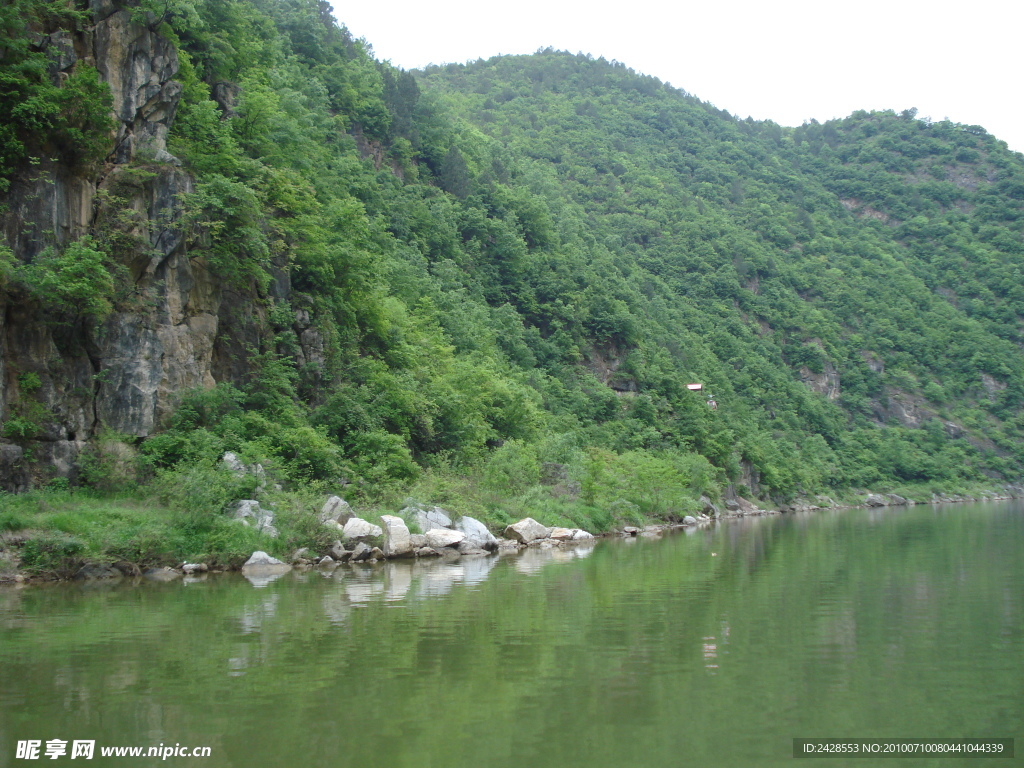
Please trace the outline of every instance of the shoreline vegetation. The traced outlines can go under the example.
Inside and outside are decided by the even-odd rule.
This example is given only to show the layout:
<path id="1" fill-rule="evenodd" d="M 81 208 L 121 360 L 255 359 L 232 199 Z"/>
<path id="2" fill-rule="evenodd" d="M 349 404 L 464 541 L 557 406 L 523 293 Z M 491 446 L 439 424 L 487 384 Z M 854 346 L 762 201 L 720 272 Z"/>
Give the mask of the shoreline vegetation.
<path id="1" fill-rule="evenodd" d="M 692 497 L 684 507 L 641 510 L 638 504 L 621 499 L 601 508 L 590 506 L 576 492 L 538 504 L 539 488 L 514 497 L 496 498 L 472 493 L 473 478 L 438 475 L 414 488 L 416 496 L 366 499 L 354 509 L 344 500 L 317 487 L 285 492 L 279 485 L 268 487 L 260 465 L 242 466 L 231 453 L 204 488 L 212 492 L 218 479 L 237 489 L 256 479 L 251 497 L 224 504 L 214 512 L 195 501 L 195 489 L 183 483 L 172 496 L 157 483 L 111 492 L 57 486 L 25 493 L 0 495 L 0 586 L 55 581 L 138 578 L 161 582 L 196 573 L 302 567 L 361 566 L 398 558 L 447 558 L 508 554 L 527 547 L 568 548 L 603 537 L 656 535 L 667 530 L 710 525 L 723 520 L 829 509 L 1024 499 L 1024 486 L 980 484 L 942 491 L 927 485 L 882 491 L 846 490 L 834 496 L 812 495 L 782 503 L 737 496 L 731 487 Z M 439 503 L 415 501 L 428 491 Z"/>
<path id="2" fill-rule="evenodd" d="M 381 61 L 315 0 L 106 0 L 83 5 L 49 0 L 13 0 L 0 6 L 0 419 L 0 498 L 0 578 L 33 580 L 196 566 L 237 570 L 257 550 L 280 560 L 323 558 L 345 537 L 323 519 L 325 501 L 336 495 L 378 533 L 350 537 L 384 554 L 387 524 L 426 536 L 411 510 L 440 508 L 498 535 L 520 520 L 597 535 L 745 512 L 741 498 L 774 511 L 870 503 L 867 489 L 915 501 L 1002 496 L 1024 471 L 1024 158 L 979 126 L 918 118 L 916 110 L 868 112 L 792 128 L 737 117 L 620 63 L 551 49 L 408 72 Z"/>

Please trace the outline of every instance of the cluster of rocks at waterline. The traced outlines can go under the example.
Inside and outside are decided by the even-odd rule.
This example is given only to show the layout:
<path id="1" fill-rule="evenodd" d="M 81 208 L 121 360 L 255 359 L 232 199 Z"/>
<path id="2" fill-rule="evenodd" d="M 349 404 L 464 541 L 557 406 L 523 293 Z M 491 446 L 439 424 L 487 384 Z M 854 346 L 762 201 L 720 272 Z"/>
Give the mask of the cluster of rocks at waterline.
<path id="1" fill-rule="evenodd" d="M 338 529 L 340 536 L 326 553 L 314 553 L 304 550 L 297 551 L 292 558 L 293 564 L 330 566 L 344 562 L 373 562 L 384 559 L 419 557 L 443 557 L 454 558 L 517 550 L 524 547 L 554 547 L 595 539 L 592 534 L 581 529 L 548 528 L 529 517 L 508 526 L 501 537 L 497 537 L 480 521 L 468 516 L 453 519 L 453 515 L 439 506 L 408 505 L 397 515 L 382 515 L 381 527 L 354 516 L 348 504 L 334 495 L 325 504 L 320 514 L 321 524 Z M 424 532 L 412 534 L 407 521 Z"/>

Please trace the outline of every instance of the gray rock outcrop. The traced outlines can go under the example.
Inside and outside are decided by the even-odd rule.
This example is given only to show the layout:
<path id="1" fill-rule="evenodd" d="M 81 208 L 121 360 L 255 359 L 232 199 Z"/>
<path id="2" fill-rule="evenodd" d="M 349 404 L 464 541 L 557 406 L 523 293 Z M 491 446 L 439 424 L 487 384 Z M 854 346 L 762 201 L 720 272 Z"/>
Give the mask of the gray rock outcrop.
<path id="1" fill-rule="evenodd" d="M 329 497 L 321 509 L 319 516 L 321 523 L 333 522 L 343 526 L 355 516 L 349 504 L 343 499 L 338 496 L 334 495 Z"/>
<path id="2" fill-rule="evenodd" d="M 244 464 L 235 453 L 230 451 L 224 453 L 222 457 L 222 465 L 231 473 L 239 477 L 244 476 L 246 472 L 246 468 Z"/>
<path id="3" fill-rule="evenodd" d="M 540 539 L 547 539 L 550 535 L 550 530 L 533 519 L 528 517 L 506 527 L 504 533 L 505 537 L 519 542 L 524 544 L 528 544 L 532 541 Z"/>
<path id="4" fill-rule="evenodd" d="M 453 523 L 450 514 L 442 508 L 435 506 L 428 508 L 417 506 L 408 506 L 401 511 L 401 515 L 415 524 L 424 533 L 432 529 L 451 528 Z"/>
<path id="5" fill-rule="evenodd" d="M 701 507 L 701 513 L 710 517 L 718 517 L 719 513 L 718 507 L 706 496 L 702 495 L 699 500 Z"/>
<path id="6" fill-rule="evenodd" d="M 0 421 L 26 396 L 43 406 L 49 418 L 29 445 L 36 461 L 21 473 L 0 467 L 0 486 L 13 490 L 57 476 L 75 481 L 77 458 L 87 443 L 105 427 L 131 436 L 144 437 L 174 409 L 184 389 L 213 386 L 213 351 L 218 342 L 221 292 L 211 275 L 195 267 L 185 251 L 185 233 L 180 225 L 183 196 L 193 191 L 192 179 L 166 150 L 166 138 L 180 98 L 181 86 L 174 78 L 179 68 L 174 44 L 149 27 L 132 22 L 132 11 L 95 1 L 93 23 L 75 31 L 59 30 L 48 35 L 56 78 L 66 77 L 79 62 L 95 65 L 102 80 L 111 88 L 115 126 L 111 141 L 111 163 L 84 170 L 44 156 L 31 174 L 12 179 L 0 217 L 0 227 L 16 259 L 29 262 L 49 242 L 61 248 L 87 234 L 117 226 L 118 218 L 130 213 L 138 248 L 120 256 L 138 299 L 130 310 L 112 312 L 102 323 L 80 323 L 70 330 L 39 322 L 39 308 L 17 297 L 7 299 L 0 322 L 0 368 L 36 372 L 43 385 L 31 396 L 20 391 L 15 380 L 0 369 Z M 152 177 L 137 183 L 125 169 L 144 158 Z"/>
<path id="7" fill-rule="evenodd" d="M 272 538 L 277 538 L 279 533 L 274 524 L 274 514 L 269 510 L 263 509 L 257 500 L 242 500 L 237 503 L 233 517 L 244 524 L 253 526 L 260 532 Z"/>
<path id="8" fill-rule="evenodd" d="M 193 178 L 168 151 L 166 141 L 180 101 L 179 60 L 174 43 L 152 25 L 132 21 L 137 11 L 123 2 L 93 0 L 85 5 L 92 18 L 75 29 L 38 29 L 33 45 L 44 46 L 51 55 L 51 78 L 64 81 L 80 65 L 94 65 L 111 94 L 113 123 L 104 163 L 74 164 L 46 152 L 10 180 L 0 212 L 2 239 L 18 262 L 29 263 L 48 245 L 61 249 L 87 235 L 117 238 L 116 267 L 124 272 L 130 298 L 102 320 L 46 322 L 46 310 L 23 292 L 6 292 L 0 299 L 0 423 L 27 406 L 46 414 L 35 435 L 16 444 L 0 439 L 0 488 L 18 492 L 58 477 L 77 482 L 79 456 L 105 429 L 133 438 L 146 438 L 174 412 L 185 390 L 213 388 L 219 381 L 240 384 L 249 371 L 249 349 L 257 346 L 268 320 L 257 288 L 232 288 L 193 246 L 197 233 L 184 224 L 184 202 L 195 190 Z M 16 371 L 37 374 L 41 384 L 32 392 L 22 391 Z M 239 89 L 229 84 L 217 92 L 226 108 Z M 302 339 L 318 334 L 316 327 L 307 327 Z M 316 365 L 315 355 L 306 354 L 305 363 Z M 288 299 L 287 280 L 278 298 Z"/>

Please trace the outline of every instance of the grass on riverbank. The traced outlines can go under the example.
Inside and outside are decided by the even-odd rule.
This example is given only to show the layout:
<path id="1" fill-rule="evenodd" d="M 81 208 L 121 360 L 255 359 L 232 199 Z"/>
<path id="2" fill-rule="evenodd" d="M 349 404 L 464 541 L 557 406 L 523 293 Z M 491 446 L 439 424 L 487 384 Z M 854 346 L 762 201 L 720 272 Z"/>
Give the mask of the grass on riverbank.
<path id="1" fill-rule="evenodd" d="M 311 510 L 323 501 L 321 494 L 281 493 L 273 500 L 262 500 L 273 507 L 280 536 L 275 540 L 233 519 L 226 511 L 199 508 L 185 509 L 176 504 L 168 504 L 146 487 L 130 492 L 102 494 L 82 489 L 39 490 L 20 495 L 0 495 L 0 548 L 17 552 L 20 570 L 42 577 L 68 578 L 86 563 L 126 566 L 130 570 L 159 566 L 175 566 L 187 561 L 203 562 L 216 567 L 233 568 L 239 566 L 258 548 L 283 556 L 303 546 L 319 549 L 330 545 L 331 533 L 320 525 Z"/>
<path id="2" fill-rule="evenodd" d="M 454 515 L 478 518 L 496 532 L 527 515 L 548 526 L 578 527 L 599 534 L 618 526 L 670 522 L 699 510 L 701 493 L 720 501 L 721 486 L 698 472 L 684 480 L 664 475 L 662 466 L 638 477 L 616 472 L 614 464 L 591 462 L 586 473 L 549 479 L 546 484 L 502 486 L 493 479 L 450 471 L 425 471 L 412 486 L 388 488 L 371 495 L 348 488 L 349 493 L 317 484 L 297 490 L 268 490 L 258 494 L 254 475 L 237 475 L 220 467 L 195 467 L 158 474 L 149 484 L 130 483 L 113 490 L 55 487 L 19 494 L 0 494 L 0 579 L 10 578 L 18 571 L 45 578 L 69 578 L 86 563 L 117 565 L 128 571 L 192 561 L 225 568 L 239 567 L 254 550 L 261 549 L 284 559 L 303 546 L 314 552 L 325 552 L 338 534 L 319 523 L 318 512 L 333 491 L 349 499 L 357 515 L 379 525 L 382 514 L 396 514 L 410 503 L 442 506 Z M 926 484 L 877 489 L 920 502 L 930 501 L 933 494 L 956 494 L 980 499 L 994 492 L 990 485 L 974 483 L 952 488 Z M 257 497 L 263 507 L 272 510 L 279 537 L 272 538 L 231 518 L 235 501 Z M 831 495 L 838 506 L 863 504 L 865 492 L 849 490 Z"/>
<path id="3" fill-rule="evenodd" d="M 86 563 L 118 565 L 129 570 L 199 561 L 215 567 L 236 568 L 257 548 L 284 559 L 303 546 L 314 552 L 326 551 L 338 533 L 321 525 L 317 514 L 331 492 L 349 499 L 357 515 L 379 525 L 382 514 L 396 514 L 411 503 L 442 506 L 455 516 L 474 516 L 496 532 L 527 515 L 548 526 L 578 527 L 598 534 L 619 525 L 638 525 L 677 519 L 698 509 L 700 492 L 718 493 L 717 485 L 659 482 L 657 477 L 624 481 L 604 467 L 579 480 L 567 476 L 553 479 L 551 484 L 525 486 L 449 471 L 424 471 L 413 485 L 380 490 L 371 495 L 349 487 L 349 493 L 317 484 L 296 490 L 256 490 L 257 477 L 237 475 L 221 467 L 194 466 L 159 474 L 149 483 L 124 483 L 111 489 L 53 487 L 20 494 L 0 494 L 0 578 L 9 578 L 18 570 L 42 577 L 69 578 Z M 272 511 L 279 536 L 274 539 L 234 520 L 231 513 L 238 499 L 257 498 L 262 506 Z"/>

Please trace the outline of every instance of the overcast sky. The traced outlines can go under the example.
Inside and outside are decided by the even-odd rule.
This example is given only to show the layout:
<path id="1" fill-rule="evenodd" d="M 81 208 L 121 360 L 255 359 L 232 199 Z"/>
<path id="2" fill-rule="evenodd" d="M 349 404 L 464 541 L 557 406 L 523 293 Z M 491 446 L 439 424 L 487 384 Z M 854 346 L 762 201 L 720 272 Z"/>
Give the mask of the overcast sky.
<path id="1" fill-rule="evenodd" d="M 348 3 L 334 1 L 336 16 L 355 35 L 370 42 L 377 57 L 407 70 L 433 63 L 464 62 L 501 54 L 531 53 L 543 46 L 615 59 L 644 74 L 652 75 L 738 116 L 772 120 L 787 126 L 848 115 L 859 109 L 918 109 L 920 116 L 982 126 L 1017 151 L 1024 152 L 1024 107 L 1020 81 L 1024 4 L 1017 0 L 978 0 L 954 3 L 947 0 L 863 0 L 857 4 L 818 0 L 712 0 L 697 2 L 528 0 L 500 4 L 466 0 L 394 0 Z"/>

